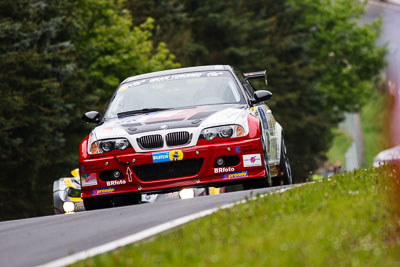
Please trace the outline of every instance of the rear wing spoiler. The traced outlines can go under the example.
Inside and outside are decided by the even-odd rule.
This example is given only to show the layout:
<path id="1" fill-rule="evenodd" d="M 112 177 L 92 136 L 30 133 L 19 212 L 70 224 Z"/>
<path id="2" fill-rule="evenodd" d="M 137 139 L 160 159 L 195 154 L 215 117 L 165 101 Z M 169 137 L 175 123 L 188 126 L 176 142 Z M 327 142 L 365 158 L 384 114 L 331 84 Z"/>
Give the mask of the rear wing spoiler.
<path id="1" fill-rule="evenodd" d="M 264 79 L 265 84 L 266 86 L 268 85 L 267 76 L 266 70 L 262 71 L 260 71 L 247 73 L 243 73 L 244 79 L 250 82 L 251 80 L 260 79 Z"/>

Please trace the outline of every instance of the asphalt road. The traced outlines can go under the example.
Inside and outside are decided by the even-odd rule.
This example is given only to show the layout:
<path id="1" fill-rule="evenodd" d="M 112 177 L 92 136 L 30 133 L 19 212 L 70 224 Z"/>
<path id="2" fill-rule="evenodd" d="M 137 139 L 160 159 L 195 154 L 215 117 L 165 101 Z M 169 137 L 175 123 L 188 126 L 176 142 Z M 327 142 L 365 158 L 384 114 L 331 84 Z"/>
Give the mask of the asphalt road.
<path id="1" fill-rule="evenodd" d="M 72 214 L 39 217 L 12 221 L 0 222 L 0 266 L 34 266 L 44 264 L 69 255 L 110 242 L 178 218 L 202 211 L 236 202 L 259 193 L 263 193 L 281 189 L 281 186 L 250 191 L 241 191 L 216 195 L 205 196 L 183 200 L 175 200 L 100 210 L 88 211 Z"/>

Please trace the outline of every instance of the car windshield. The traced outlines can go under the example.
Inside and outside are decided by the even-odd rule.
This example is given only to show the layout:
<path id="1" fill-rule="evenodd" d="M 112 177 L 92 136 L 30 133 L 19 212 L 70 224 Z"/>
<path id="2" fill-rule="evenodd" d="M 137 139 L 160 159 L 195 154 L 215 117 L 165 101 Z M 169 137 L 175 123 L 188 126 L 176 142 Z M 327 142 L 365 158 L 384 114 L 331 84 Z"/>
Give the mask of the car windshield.
<path id="1" fill-rule="evenodd" d="M 231 73 L 227 71 L 206 71 L 202 72 L 194 72 L 155 77 L 139 80 L 135 80 L 121 86 L 117 91 L 113 99 L 110 103 L 105 114 L 105 119 L 114 118 L 122 114 L 128 114 L 131 112 L 143 110 L 143 112 L 150 111 L 156 111 L 159 109 L 167 109 L 178 108 L 201 105 L 239 103 L 243 102 L 244 100 Z"/>

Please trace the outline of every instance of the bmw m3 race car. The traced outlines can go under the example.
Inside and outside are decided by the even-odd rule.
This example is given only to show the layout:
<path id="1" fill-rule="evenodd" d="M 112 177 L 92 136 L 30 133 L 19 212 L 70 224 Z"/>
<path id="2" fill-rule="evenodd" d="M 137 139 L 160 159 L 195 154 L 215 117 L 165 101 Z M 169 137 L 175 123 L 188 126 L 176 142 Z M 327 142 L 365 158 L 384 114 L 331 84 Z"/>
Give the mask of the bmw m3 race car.
<path id="1" fill-rule="evenodd" d="M 81 116 L 85 122 L 98 124 L 90 134 L 81 141 L 79 155 L 79 163 L 83 202 L 87 210 L 111 206 L 110 202 L 138 203 L 142 194 L 166 193 L 188 188 L 213 186 L 218 187 L 235 184 L 243 184 L 245 189 L 292 183 L 292 177 L 281 125 L 275 121 L 271 111 L 264 102 L 271 98 L 272 94 L 265 90 L 255 90 L 250 81 L 254 79 L 266 79 L 265 71 L 244 74 L 229 66 L 216 65 L 185 68 L 155 72 L 126 78 L 118 87 L 110 100 L 103 116 L 96 111 L 90 111 Z"/>

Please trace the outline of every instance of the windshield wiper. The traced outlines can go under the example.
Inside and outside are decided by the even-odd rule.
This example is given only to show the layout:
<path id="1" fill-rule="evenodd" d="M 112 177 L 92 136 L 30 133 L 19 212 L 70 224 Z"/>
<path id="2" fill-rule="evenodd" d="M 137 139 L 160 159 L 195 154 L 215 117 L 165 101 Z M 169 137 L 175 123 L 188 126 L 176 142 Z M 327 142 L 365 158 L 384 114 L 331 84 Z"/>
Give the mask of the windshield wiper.
<path id="1" fill-rule="evenodd" d="M 154 112 L 168 110 L 172 108 L 142 108 L 144 109 L 128 111 L 117 113 L 117 116 L 120 117 L 132 115 L 138 114 L 149 113 Z"/>

